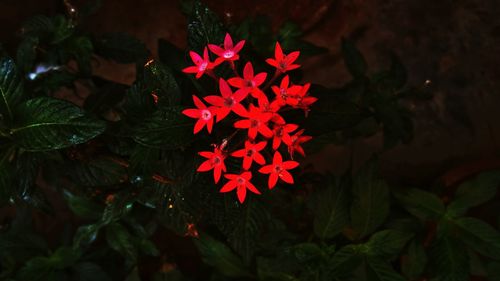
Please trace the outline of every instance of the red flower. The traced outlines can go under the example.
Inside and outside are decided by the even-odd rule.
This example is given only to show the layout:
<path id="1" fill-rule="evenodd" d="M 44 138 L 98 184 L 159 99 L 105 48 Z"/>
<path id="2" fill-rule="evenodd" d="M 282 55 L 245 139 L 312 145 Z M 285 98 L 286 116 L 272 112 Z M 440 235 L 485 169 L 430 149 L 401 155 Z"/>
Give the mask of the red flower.
<path id="1" fill-rule="evenodd" d="M 233 94 L 231 89 L 225 80 L 221 78 L 219 81 L 219 89 L 222 96 L 211 95 L 204 98 L 207 102 L 217 107 L 216 111 L 217 121 L 218 122 L 225 118 L 231 111 L 241 116 L 247 116 L 247 111 L 240 103 L 246 96 L 246 94 L 242 92 L 237 92 Z"/>
<path id="2" fill-rule="evenodd" d="M 218 61 L 221 62 L 225 60 L 230 61 L 234 61 L 239 59 L 239 57 L 238 53 L 243 47 L 245 43 L 245 39 L 239 42 L 234 46 L 233 45 L 233 41 L 231 37 L 227 32 L 225 37 L 223 48 L 213 44 L 209 44 L 208 47 L 212 52 L 218 56 L 219 56 Z"/>
<path id="3" fill-rule="evenodd" d="M 293 64 L 300 54 L 300 52 L 298 51 L 292 52 L 286 56 L 283 52 L 279 43 L 277 41 L 275 49 L 275 58 L 273 59 L 266 59 L 266 62 L 272 66 L 274 66 L 279 71 L 283 73 L 300 67 L 301 66 L 297 64 Z"/>
<path id="4" fill-rule="evenodd" d="M 226 167 L 224 163 L 225 156 L 223 152 L 220 148 L 216 146 L 213 152 L 206 151 L 200 152 L 198 154 L 203 157 L 209 159 L 205 161 L 198 167 L 197 171 L 199 172 L 203 172 L 208 171 L 213 169 L 214 171 L 214 180 L 216 184 L 219 181 L 222 171 L 226 172 Z"/>
<path id="5" fill-rule="evenodd" d="M 249 61 L 245 66 L 243 72 L 243 78 L 239 77 L 229 78 L 228 83 L 234 87 L 238 88 L 247 94 L 250 93 L 254 97 L 260 99 L 267 98 L 263 92 L 258 87 L 263 84 L 267 76 L 268 73 L 262 72 L 254 76 L 254 70 L 252 65 Z"/>
<path id="6" fill-rule="evenodd" d="M 253 143 L 247 140 L 246 142 L 245 140 L 245 148 L 234 152 L 231 155 L 235 157 L 243 157 L 243 167 L 245 170 L 249 170 L 253 161 L 257 162 L 258 164 L 263 165 L 265 164 L 265 160 L 261 153 L 258 152 L 262 150 L 266 147 L 267 142 L 266 141 L 262 141 L 257 143 Z"/>
<path id="7" fill-rule="evenodd" d="M 301 86 L 295 85 L 289 87 L 289 77 L 287 74 L 282 80 L 280 84 L 280 87 L 274 86 L 272 86 L 272 89 L 276 96 L 275 102 L 274 100 L 273 103 L 277 103 L 279 106 L 283 106 L 287 104 L 292 106 L 296 106 L 299 102 L 296 98 L 297 95 L 301 92 L 302 88 Z"/>
<path id="8" fill-rule="evenodd" d="M 195 65 L 196 66 L 191 66 L 187 67 L 182 70 L 185 73 L 196 73 L 196 77 L 197 79 L 201 77 L 205 72 L 205 71 L 213 69 L 218 63 L 213 63 L 209 61 L 209 58 L 208 49 L 205 47 L 203 55 L 203 58 L 195 52 L 191 51 L 189 53 L 192 60 Z"/>
<path id="9" fill-rule="evenodd" d="M 306 115 L 310 106 L 318 100 L 316 97 L 312 97 L 307 94 L 309 94 L 308 92 L 311 84 L 309 83 L 307 83 L 307 84 L 303 86 L 301 90 L 298 94 L 297 97 L 298 102 L 298 107 L 302 108 L 306 111 Z"/>
<path id="10" fill-rule="evenodd" d="M 274 135 L 266 123 L 272 118 L 272 113 L 267 112 L 263 112 L 258 108 L 251 104 L 250 103 L 249 111 L 246 119 L 238 121 L 234 123 L 234 127 L 242 129 L 248 129 L 248 135 L 251 139 L 255 139 L 258 132 L 267 138 L 270 138 Z"/>
<path id="11" fill-rule="evenodd" d="M 279 178 L 285 182 L 290 184 L 294 183 L 293 177 L 287 170 L 293 169 L 299 166 L 299 163 L 295 161 L 285 161 L 283 162 L 281 154 L 277 151 L 276 151 L 273 158 L 273 163 L 265 166 L 259 169 L 259 172 L 265 174 L 270 174 L 268 182 L 269 189 L 274 188 Z"/>
<path id="12" fill-rule="evenodd" d="M 291 143 L 291 138 L 290 133 L 294 131 L 298 128 L 298 125 L 292 124 L 283 124 L 275 123 L 273 130 L 274 136 L 272 146 L 273 150 L 277 150 L 281 144 L 282 140 L 285 144 L 290 145 Z"/>
<path id="13" fill-rule="evenodd" d="M 197 109 L 186 109 L 182 111 L 183 114 L 191 118 L 198 119 L 194 127 L 194 134 L 198 133 L 205 125 L 207 125 L 207 129 L 210 134 L 213 126 L 213 120 L 215 108 L 211 107 L 207 108 L 205 104 L 197 97 L 193 95 L 193 99 L 195 106 L 196 104 Z"/>
<path id="14" fill-rule="evenodd" d="M 222 188 L 219 192 L 229 192 L 237 188 L 237 196 L 240 203 L 243 203 L 245 199 L 247 189 L 256 194 L 262 194 L 256 188 L 250 181 L 252 176 L 251 172 L 247 171 L 239 175 L 235 174 L 226 174 L 225 177 L 230 180 Z"/>
<path id="15" fill-rule="evenodd" d="M 305 157 L 305 153 L 302 147 L 301 148 L 302 143 L 304 143 L 311 140 L 313 138 L 310 136 L 301 136 L 304 132 L 304 130 L 302 129 L 292 136 L 291 135 L 291 140 L 289 144 L 288 145 L 288 149 L 289 153 L 293 160 L 293 155 L 295 151 Z"/>

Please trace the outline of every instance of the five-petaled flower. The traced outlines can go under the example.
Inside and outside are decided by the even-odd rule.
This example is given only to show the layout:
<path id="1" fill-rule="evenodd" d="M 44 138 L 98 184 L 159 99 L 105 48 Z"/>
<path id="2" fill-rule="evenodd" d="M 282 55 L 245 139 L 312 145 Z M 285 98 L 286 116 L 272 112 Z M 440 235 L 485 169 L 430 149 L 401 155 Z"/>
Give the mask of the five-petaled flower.
<path id="1" fill-rule="evenodd" d="M 291 132 L 295 131 L 298 127 L 298 125 L 294 124 L 285 124 L 275 123 L 273 128 L 273 132 L 274 134 L 272 146 L 273 150 L 277 150 L 281 144 L 282 140 L 286 145 L 291 145 L 292 143 L 292 139 L 290 135 Z"/>
<path id="2" fill-rule="evenodd" d="M 207 107 L 198 97 L 193 95 L 193 100 L 195 105 L 198 109 L 186 109 L 182 111 L 183 114 L 191 118 L 198 119 L 194 127 L 194 134 L 198 133 L 206 124 L 209 134 L 212 131 L 215 108 L 213 107 Z"/>
<path id="3" fill-rule="evenodd" d="M 305 153 L 301 145 L 306 142 L 312 139 L 312 137 L 310 136 L 303 136 L 302 134 L 304 133 L 304 129 L 303 129 L 294 134 L 290 139 L 290 143 L 287 143 L 288 147 L 288 151 L 293 160 L 293 158 L 294 152 L 298 152 L 300 154 L 304 157 L 305 157 Z"/>
<path id="4" fill-rule="evenodd" d="M 208 50 L 205 46 L 203 54 L 203 58 L 198 54 L 196 52 L 192 51 L 189 52 L 191 58 L 195 66 L 191 66 L 187 67 L 182 70 L 185 73 L 196 73 L 196 78 L 199 79 L 206 71 L 210 71 L 219 63 L 215 62 L 215 63 L 210 62 L 209 57 Z"/>
<path id="5" fill-rule="evenodd" d="M 246 171 L 239 175 L 235 174 L 225 174 L 224 177 L 230 180 L 221 188 L 220 192 L 229 192 L 237 188 L 237 196 L 240 202 L 243 203 L 245 199 L 246 195 L 247 189 L 256 194 L 261 194 L 260 192 L 250 181 L 252 177 L 252 172 Z"/>
<path id="6" fill-rule="evenodd" d="M 263 112 L 260 108 L 253 106 L 255 105 L 250 104 L 249 110 L 246 119 L 240 120 L 234 123 L 234 128 L 244 129 L 248 129 L 248 135 L 251 139 L 255 139 L 258 132 L 262 135 L 267 138 L 271 138 L 273 136 L 273 132 L 271 130 L 268 126 L 268 121 L 272 118 L 272 113 L 268 112 Z"/>
<path id="7" fill-rule="evenodd" d="M 229 79 L 228 82 L 231 86 L 241 89 L 237 91 L 242 91 L 246 93 L 246 94 L 250 93 L 254 97 L 259 99 L 263 99 L 267 100 L 267 97 L 259 87 L 259 86 L 263 84 L 267 77 L 267 73 L 263 72 L 254 75 L 254 70 L 252 65 L 249 61 L 245 66 L 243 70 L 243 78 L 239 77 L 234 77 Z"/>
<path id="8" fill-rule="evenodd" d="M 300 67 L 300 65 L 294 63 L 300 54 L 300 52 L 298 51 L 291 52 L 290 54 L 286 55 L 283 52 L 281 47 L 279 43 L 277 41 L 275 48 L 275 57 L 273 60 L 272 58 L 266 59 L 266 62 L 277 69 L 280 72 L 284 73 L 286 72 Z"/>
<path id="9" fill-rule="evenodd" d="M 245 108 L 240 103 L 247 95 L 243 92 L 237 92 L 233 94 L 231 89 L 227 83 L 224 79 L 220 78 L 219 83 L 219 89 L 222 96 L 213 95 L 207 96 L 204 98 L 207 102 L 216 107 L 216 113 L 217 123 L 223 119 L 232 111 L 238 115 L 242 116 L 246 116 L 247 112 Z"/>
<path id="10" fill-rule="evenodd" d="M 208 48 L 215 54 L 220 57 L 216 59 L 216 61 L 221 62 L 226 60 L 229 61 L 234 61 L 239 59 L 239 57 L 238 53 L 243 47 L 245 43 L 245 40 L 240 41 L 235 45 L 233 45 L 233 41 L 231 37 L 228 33 L 226 33 L 224 41 L 223 48 L 222 48 L 217 45 L 212 44 L 208 44 Z"/>
<path id="11" fill-rule="evenodd" d="M 287 170 L 293 169 L 299 166 L 299 163 L 295 161 L 283 161 L 281 154 L 277 151 L 276 151 L 273 158 L 273 163 L 269 165 L 264 166 L 259 169 L 259 172 L 265 174 L 269 174 L 268 185 L 269 189 L 274 188 L 278 180 L 278 178 L 282 180 L 287 183 L 292 184 L 294 183 L 293 177 Z"/>
<path id="12" fill-rule="evenodd" d="M 246 142 L 245 140 L 245 148 L 243 149 L 238 150 L 232 153 L 231 156 L 236 157 L 243 157 L 243 169 L 248 170 L 249 170 L 251 166 L 253 161 L 261 165 L 265 165 L 265 160 L 263 156 L 260 152 L 260 151 L 264 149 L 268 142 L 264 141 L 263 141 L 256 143 L 251 142 L 247 140 Z"/>
<path id="13" fill-rule="evenodd" d="M 214 169 L 214 180 L 217 184 L 221 176 L 222 172 L 226 172 L 226 167 L 224 162 L 225 158 L 225 153 L 219 147 L 215 146 L 214 152 L 204 151 L 197 153 L 201 156 L 207 158 L 197 169 L 198 172 L 203 172 L 208 171 Z"/>
<path id="14" fill-rule="evenodd" d="M 279 87 L 275 86 L 270 87 L 275 94 L 277 98 L 272 102 L 279 105 L 280 107 L 286 105 L 297 106 L 299 103 L 299 99 L 298 101 L 297 96 L 301 91 L 303 87 L 296 85 L 289 86 L 289 77 L 287 74 L 282 80 Z"/>

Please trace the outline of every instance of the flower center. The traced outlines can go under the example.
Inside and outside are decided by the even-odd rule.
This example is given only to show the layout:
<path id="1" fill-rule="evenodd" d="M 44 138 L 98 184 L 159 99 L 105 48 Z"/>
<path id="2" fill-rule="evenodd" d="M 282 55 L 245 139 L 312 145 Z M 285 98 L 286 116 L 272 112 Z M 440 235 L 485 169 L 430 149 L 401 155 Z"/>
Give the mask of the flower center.
<path id="1" fill-rule="evenodd" d="M 246 86 L 249 87 L 254 88 L 255 86 L 255 82 L 252 80 L 247 80 L 246 82 Z"/>
<path id="2" fill-rule="evenodd" d="M 225 98 L 224 101 L 224 106 L 229 107 L 231 107 L 234 103 L 234 99 L 231 97 L 227 97 L 229 98 Z"/>
<path id="3" fill-rule="evenodd" d="M 287 90 L 283 88 L 280 88 L 280 95 L 282 99 L 286 99 L 287 97 Z"/>
<path id="4" fill-rule="evenodd" d="M 208 121 L 212 117 L 212 113 L 208 110 L 207 109 L 203 109 L 202 111 L 201 109 L 201 119 L 206 120 L 204 121 Z"/>
<path id="5" fill-rule="evenodd" d="M 250 122 L 250 127 L 254 128 L 259 126 L 260 125 L 260 121 L 255 119 L 251 119 Z"/>
<path id="6" fill-rule="evenodd" d="M 213 158 L 213 164 L 216 165 L 217 165 L 221 163 L 221 160 L 219 156 L 217 156 Z"/>
<path id="7" fill-rule="evenodd" d="M 237 182 L 240 186 L 241 185 L 245 184 L 246 180 L 244 178 L 240 177 L 237 178 Z"/>
<path id="8" fill-rule="evenodd" d="M 282 169 L 283 170 L 281 166 L 282 165 L 275 165 L 274 168 L 275 173 L 281 173 Z"/>
<path id="9" fill-rule="evenodd" d="M 283 61 L 279 63 L 280 68 L 284 69 L 287 68 L 287 63 L 284 61 Z"/>
<path id="10" fill-rule="evenodd" d="M 200 64 L 198 68 L 200 70 L 198 71 L 202 71 L 206 70 L 206 69 L 208 65 L 208 63 L 206 62 L 204 62 Z"/>
<path id="11" fill-rule="evenodd" d="M 255 152 L 255 150 L 253 149 L 249 149 L 248 151 L 247 149 L 246 156 L 248 157 L 252 157 Z"/>
<path id="12" fill-rule="evenodd" d="M 223 53 L 223 57 L 227 59 L 232 58 L 234 56 L 234 52 L 231 50 L 227 50 Z"/>
<path id="13" fill-rule="evenodd" d="M 276 136 L 281 137 L 283 133 L 283 129 L 282 126 L 277 126 L 275 130 L 275 132 Z"/>

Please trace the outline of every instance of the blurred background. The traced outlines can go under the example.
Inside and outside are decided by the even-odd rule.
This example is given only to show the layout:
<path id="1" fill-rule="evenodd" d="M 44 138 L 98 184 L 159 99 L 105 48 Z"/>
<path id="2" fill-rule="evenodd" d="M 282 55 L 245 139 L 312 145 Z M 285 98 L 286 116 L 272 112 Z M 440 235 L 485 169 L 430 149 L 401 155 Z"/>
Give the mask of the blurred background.
<path id="1" fill-rule="evenodd" d="M 298 23 L 305 32 L 307 40 L 330 51 L 326 54 L 302 60 L 305 75 L 304 80 L 332 87 L 341 85 L 350 79 L 340 56 L 340 39 L 346 36 L 353 38 L 373 70 L 388 64 L 387 52 L 392 51 L 399 55 L 408 72 L 410 84 L 419 87 L 428 87 L 433 95 L 432 100 L 419 102 L 410 105 L 415 115 L 415 138 L 408 144 L 400 145 L 382 154 L 382 171 L 389 179 L 412 183 L 423 183 L 436 180 L 452 181 L 457 177 L 493 166 L 500 166 L 500 128 L 499 115 L 500 96 L 498 92 L 500 78 L 500 0 L 422 0 L 416 1 L 394 0 L 276 0 L 271 2 L 263 0 L 251 1 L 210 0 L 205 2 L 227 22 L 237 22 L 249 16 L 267 15 L 276 27 L 288 20 Z M 164 38 L 180 47 L 186 47 L 186 19 L 180 10 L 178 1 L 153 0 L 102 0 L 102 5 L 83 27 L 94 33 L 117 31 L 130 33 L 146 43 L 155 56 L 158 38 Z M 6 49 L 14 49 L 20 39 L 17 35 L 23 21 L 37 14 L 51 15 L 66 10 L 62 0 L 0 0 L 0 37 Z M 352 152 L 355 162 L 363 162 L 374 152 L 383 149 L 380 135 L 352 143 L 350 148 L 331 145 L 322 153 L 317 153 L 307 159 L 317 170 L 343 171 Z M 128 84 L 134 82 L 135 67 L 115 67 L 109 62 L 100 62 L 94 66 L 97 73 L 105 78 Z M 72 0 L 71 4 L 78 7 L 89 1 Z"/>

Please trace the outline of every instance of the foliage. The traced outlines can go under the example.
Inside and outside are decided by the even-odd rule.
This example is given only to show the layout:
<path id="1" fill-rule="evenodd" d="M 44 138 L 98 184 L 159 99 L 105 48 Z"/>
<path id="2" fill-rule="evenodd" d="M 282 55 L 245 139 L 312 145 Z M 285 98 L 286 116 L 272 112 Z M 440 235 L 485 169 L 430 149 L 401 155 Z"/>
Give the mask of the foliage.
<path id="1" fill-rule="evenodd" d="M 149 52 L 143 43 L 127 34 L 113 33 L 96 37 L 83 31 L 84 19 L 70 15 L 38 16 L 23 24 L 20 44 L 16 52 L 7 55 L 3 48 L 0 64 L 0 202 L 3 211 L 16 213 L 0 224 L 0 280 L 273 280 L 366 280 L 389 281 L 407 280 L 466 281 L 472 276 L 499 280 L 500 235 L 497 226 L 473 216 L 472 209 L 494 199 L 500 181 L 500 171 L 488 171 L 461 184 L 454 193 L 434 187 L 403 187 L 388 184 L 378 173 L 378 160 L 373 158 L 358 169 L 351 168 L 341 175 L 302 172 L 291 187 L 277 186 L 274 190 L 240 204 L 233 194 L 220 194 L 210 174 L 195 172 L 203 160 L 196 153 L 214 143 L 214 135 L 191 135 L 194 122 L 180 113 L 190 105 L 193 91 L 202 96 L 215 92 L 216 84 L 207 76 L 195 79 L 181 72 L 188 64 L 188 53 L 163 40 L 159 41 L 159 58 L 148 62 Z M 345 145 L 354 139 L 383 134 L 385 150 L 412 138 L 412 114 L 404 105 L 407 99 L 420 98 L 423 93 L 407 85 L 407 72 L 394 54 L 389 69 L 373 73 L 351 39 L 341 41 L 343 60 L 353 79 L 335 90 L 314 84 L 309 91 L 322 102 L 313 104 L 308 118 L 291 111 L 286 117 L 305 128 L 314 138 L 305 148 L 309 153 L 331 143 Z M 261 16 L 228 27 L 200 1 L 184 1 L 183 9 L 188 14 L 188 44 L 200 54 L 206 43 L 221 44 L 226 31 L 250 43 L 241 56 L 254 62 L 273 55 L 274 42 L 279 39 L 285 51 L 299 50 L 310 56 L 326 51 L 303 40 L 300 28 L 287 22 L 274 34 Z M 92 65 L 96 58 L 135 64 L 138 71 L 134 85 L 124 85 L 92 75 Z M 74 94 L 81 103 L 75 104 L 61 98 L 63 90 Z M 80 97 L 76 84 L 86 87 L 86 96 Z M 266 186 L 267 178 L 257 178 L 254 185 Z M 95 7 L 82 8 L 81 16 L 90 13 Z M 39 225 L 45 217 L 56 225 Z M 256 64 L 256 68 L 270 70 L 269 66 Z M 228 168 L 239 165 L 228 160 Z"/>

